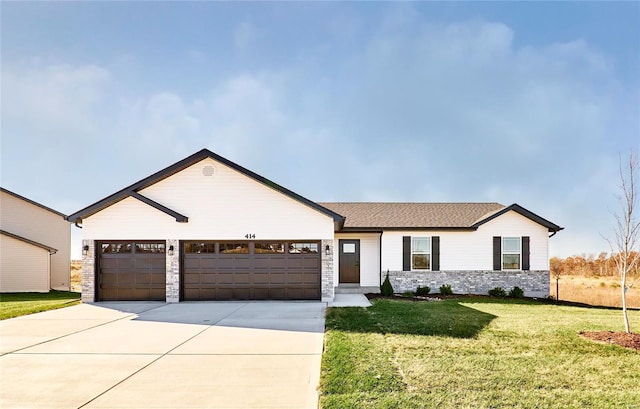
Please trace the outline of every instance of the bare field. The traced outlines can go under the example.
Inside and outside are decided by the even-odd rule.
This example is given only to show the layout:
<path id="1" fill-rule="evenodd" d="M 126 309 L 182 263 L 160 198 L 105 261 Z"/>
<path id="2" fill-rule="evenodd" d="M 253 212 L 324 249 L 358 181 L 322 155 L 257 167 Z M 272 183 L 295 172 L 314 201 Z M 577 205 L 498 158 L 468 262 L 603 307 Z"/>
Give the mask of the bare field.
<path id="1" fill-rule="evenodd" d="M 76 292 L 81 292 L 81 282 L 82 262 L 79 260 L 71 260 L 70 283 L 71 291 Z"/>
<path id="2" fill-rule="evenodd" d="M 619 281 L 617 277 L 595 277 L 573 276 L 562 276 L 559 281 L 559 299 L 565 301 L 571 301 L 600 306 L 621 307 L 621 290 Z M 640 282 L 627 292 L 627 307 L 640 308 Z M 553 277 L 551 280 L 551 295 L 556 297 L 556 281 Z"/>

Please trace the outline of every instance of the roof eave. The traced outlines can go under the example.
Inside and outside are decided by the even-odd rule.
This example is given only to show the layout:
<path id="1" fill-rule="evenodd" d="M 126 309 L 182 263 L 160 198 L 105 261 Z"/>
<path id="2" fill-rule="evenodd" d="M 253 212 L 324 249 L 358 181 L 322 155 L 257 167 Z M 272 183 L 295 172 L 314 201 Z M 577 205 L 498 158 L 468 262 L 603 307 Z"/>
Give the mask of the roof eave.
<path id="1" fill-rule="evenodd" d="M 51 254 L 55 254 L 58 250 L 52 247 L 46 245 L 26 238 L 19 235 L 8 232 L 4 230 L 0 230 L 0 234 L 4 235 L 37 247 L 38 247 L 47 251 Z"/>

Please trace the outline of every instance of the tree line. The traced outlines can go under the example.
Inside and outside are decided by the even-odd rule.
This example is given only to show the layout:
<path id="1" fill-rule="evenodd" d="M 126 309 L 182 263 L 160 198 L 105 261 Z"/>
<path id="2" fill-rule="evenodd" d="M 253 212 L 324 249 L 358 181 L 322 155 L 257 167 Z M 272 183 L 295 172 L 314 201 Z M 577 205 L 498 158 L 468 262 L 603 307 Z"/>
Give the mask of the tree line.
<path id="1" fill-rule="evenodd" d="M 606 252 L 602 252 L 597 256 L 590 254 L 575 255 L 567 258 L 562 258 L 554 257 L 550 259 L 550 270 L 553 277 L 560 277 L 566 275 L 571 275 L 591 277 L 608 277 L 606 276 L 618 277 L 619 273 L 616 267 L 614 254 L 610 254 Z M 640 277 L 640 265 L 636 265 L 633 271 L 628 272 L 631 277 Z"/>

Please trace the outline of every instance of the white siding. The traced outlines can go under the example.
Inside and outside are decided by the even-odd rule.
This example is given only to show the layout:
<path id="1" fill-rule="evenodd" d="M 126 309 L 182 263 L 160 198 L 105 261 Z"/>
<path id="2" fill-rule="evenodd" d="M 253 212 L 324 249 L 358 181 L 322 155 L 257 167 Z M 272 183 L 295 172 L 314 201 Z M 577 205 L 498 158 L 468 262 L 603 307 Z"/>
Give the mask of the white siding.
<path id="1" fill-rule="evenodd" d="M 57 290 L 69 290 L 70 280 L 70 253 L 71 237 L 70 224 L 62 216 L 25 201 L 5 192 L 1 192 L 0 211 L 0 228 L 6 231 L 45 245 L 57 249 L 57 253 L 51 256 L 50 287 Z"/>
<path id="2" fill-rule="evenodd" d="M 0 235 L 0 292 L 48 292 L 50 288 L 49 281 L 49 252 L 44 249 L 4 235 Z"/>
<path id="3" fill-rule="evenodd" d="M 245 234 L 255 234 L 255 240 L 284 239 L 333 239 L 333 219 L 212 159 L 207 158 L 141 191 L 141 194 L 189 218 L 188 223 L 179 223 L 172 217 L 133 198 L 127 198 L 83 220 L 83 239 L 205 239 L 245 240 Z M 203 176 L 203 168 L 207 166 L 215 166 L 214 176 Z"/>
<path id="4" fill-rule="evenodd" d="M 335 249 L 334 262 L 334 270 L 336 274 L 334 283 L 335 287 L 339 285 L 339 239 L 360 239 L 360 286 L 379 286 L 380 259 L 379 242 L 380 233 L 336 233 L 333 248 Z"/>
<path id="5" fill-rule="evenodd" d="M 440 270 L 493 270 L 493 246 L 492 237 L 497 236 L 530 237 L 530 270 L 548 270 L 548 229 L 513 211 L 510 211 L 482 225 L 475 231 L 385 231 L 382 237 L 383 257 L 382 265 L 384 270 L 397 271 L 402 270 L 402 236 L 440 236 Z"/>

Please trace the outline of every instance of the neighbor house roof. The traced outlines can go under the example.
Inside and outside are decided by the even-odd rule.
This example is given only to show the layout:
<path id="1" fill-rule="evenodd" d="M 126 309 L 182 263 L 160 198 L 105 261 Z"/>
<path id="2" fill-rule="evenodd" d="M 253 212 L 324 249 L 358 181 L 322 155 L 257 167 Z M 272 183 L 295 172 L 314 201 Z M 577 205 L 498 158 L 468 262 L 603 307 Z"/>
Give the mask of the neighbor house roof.
<path id="1" fill-rule="evenodd" d="M 318 204 L 259 175 L 206 149 L 202 149 L 188 157 L 137 182 L 67 217 L 70 222 L 78 223 L 90 216 L 128 197 L 132 197 L 145 203 L 175 218 L 179 222 L 188 222 L 188 215 L 183 215 L 148 198 L 138 192 L 171 176 L 205 159 L 210 158 L 227 166 L 264 185 L 333 218 L 336 223 L 341 223 L 344 218 L 339 214 Z"/>
<path id="2" fill-rule="evenodd" d="M 516 204 L 507 207 L 501 204 L 493 202 L 487 203 L 417 203 L 397 202 L 393 203 L 369 202 L 323 202 L 319 204 L 346 217 L 343 230 L 415 229 L 452 229 L 475 230 L 481 225 L 498 216 L 512 210 L 546 227 L 551 231 L 558 231 L 562 228 L 540 217 Z"/>
<path id="3" fill-rule="evenodd" d="M 4 230 L 0 230 L 0 234 L 7 236 L 12 238 L 46 250 L 51 254 L 55 254 L 58 250 L 54 248 L 41 243 L 36 242 L 34 241 L 15 234 L 8 232 Z"/>
<path id="4" fill-rule="evenodd" d="M 0 186 L 0 191 L 6 193 L 24 201 L 31 204 L 58 215 L 66 219 L 66 215 L 60 212 L 39 203 L 18 194 L 1 187 Z"/>

